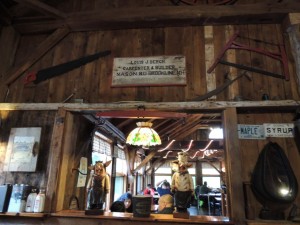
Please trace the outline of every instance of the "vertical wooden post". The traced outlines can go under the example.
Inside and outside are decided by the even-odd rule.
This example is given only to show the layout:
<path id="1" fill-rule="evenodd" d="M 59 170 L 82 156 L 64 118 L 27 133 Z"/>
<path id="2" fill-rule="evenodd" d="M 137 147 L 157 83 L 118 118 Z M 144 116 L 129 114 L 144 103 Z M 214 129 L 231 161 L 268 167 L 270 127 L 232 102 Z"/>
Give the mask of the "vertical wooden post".
<path id="1" fill-rule="evenodd" d="M 198 161 L 196 161 L 196 182 L 195 186 L 198 185 L 202 185 L 203 183 L 202 167 L 202 162 Z"/>
<path id="2" fill-rule="evenodd" d="M 64 209 L 68 209 L 69 205 L 69 200 L 72 195 L 70 191 L 70 187 L 67 188 L 70 181 L 71 169 L 70 165 L 73 165 L 73 160 L 74 160 L 73 156 L 75 147 L 75 143 L 74 139 L 77 137 L 78 127 L 76 127 L 74 116 L 71 112 L 67 112 L 65 117 L 64 124 L 64 129 L 61 135 L 62 140 L 61 141 L 61 147 L 60 156 L 57 186 L 56 191 L 57 191 L 56 196 L 53 202 L 53 206 L 56 211 L 60 211 Z"/>
<path id="3" fill-rule="evenodd" d="M 46 175 L 48 178 L 47 184 L 46 197 L 45 212 L 55 212 L 56 210 L 54 207 L 54 201 L 57 196 L 56 190 L 59 173 L 61 157 L 63 136 L 65 124 L 66 110 L 59 108 L 59 109 L 56 115 L 54 123 L 52 137 L 50 147 L 49 159 L 48 164 Z"/>
<path id="4" fill-rule="evenodd" d="M 110 193 L 109 198 L 110 196 L 109 202 L 111 202 L 111 203 L 116 200 L 114 198 L 115 193 L 115 189 L 116 173 L 116 165 L 117 167 L 116 162 L 117 160 L 115 156 L 118 154 L 115 152 L 113 152 L 112 163 L 111 181 L 110 189 Z M 113 151 L 115 151 L 116 148 L 113 147 Z"/>
<path id="5" fill-rule="evenodd" d="M 237 115 L 236 108 L 226 108 L 223 112 L 223 119 L 225 147 L 226 166 L 227 178 L 228 181 L 227 186 L 227 199 L 229 202 L 228 206 L 229 208 L 229 216 L 231 220 L 237 224 L 244 224 L 245 216 L 243 192 L 243 184 L 241 174 L 241 161 L 239 144 L 237 128 Z"/>
<path id="6" fill-rule="evenodd" d="M 205 61 L 206 69 L 208 69 L 212 64 L 214 60 L 214 53 L 213 34 L 213 27 L 211 26 L 206 26 L 204 27 L 205 47 Z M 210 72 L 212 73 L 206 73 L 207 92 L 214 90 L 216 87 L 216 82 L 215 71 Z M 216 99 L 216 96 L 213 96 L 209 99 Z"/>

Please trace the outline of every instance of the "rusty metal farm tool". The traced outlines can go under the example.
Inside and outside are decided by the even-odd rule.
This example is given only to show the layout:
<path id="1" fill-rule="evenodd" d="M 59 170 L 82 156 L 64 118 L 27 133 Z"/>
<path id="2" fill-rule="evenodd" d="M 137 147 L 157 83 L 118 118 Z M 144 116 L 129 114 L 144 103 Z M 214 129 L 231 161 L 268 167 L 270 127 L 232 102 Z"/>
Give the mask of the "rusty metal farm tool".
<path id="1" fill-rule="evenodd" d="M 250 48 L 252 47 L 237 42 L 236 40 L 239 36 L 239 32 L 236 32 L 230 39 L 219 54 L 215 59 L 214 63 L 211 66 L 206 72 L 211 73 L 219 63 L 222 64 L 238 68 L 239 69 L 245 70 L 258 73 L 265 75 L 283 79 L 288 80 L 289 80 L 289 76 L 288 63 L 287 57 L 284 46 L 283 44 L 278 44 L 279 49 L 279 53 L 270 52 L 263 49 L 257 48 Z M 230 49 L 234 49 L 245 50 L 255 52 L 260 54 L 265 55 L 281 62 L 283 69 L 283 74 L 279 74 L 267 71 L 261 69 L 248 66 L 235 63 L 226 61 L 222 59 L 227 50 L 229 50 Z"/>
<path id="2" fill-rule="evenodd" d="M 223 84 L 215 89 L 201 96 L 195 97 L 197 98 L 192 99 L 192 101 L 202 101 L 207 99 L 222 92 L 223 91 L 232 84 L 236 81 L 244 76 L 250 81 L 252 80 L 250 76 L 249 77 L 246 71 L 244 71 L 244 72 L 235 77 L 236 78 L 230 79 L 228 73 L 225 74 L 225 80 L 224 84 Z"/>

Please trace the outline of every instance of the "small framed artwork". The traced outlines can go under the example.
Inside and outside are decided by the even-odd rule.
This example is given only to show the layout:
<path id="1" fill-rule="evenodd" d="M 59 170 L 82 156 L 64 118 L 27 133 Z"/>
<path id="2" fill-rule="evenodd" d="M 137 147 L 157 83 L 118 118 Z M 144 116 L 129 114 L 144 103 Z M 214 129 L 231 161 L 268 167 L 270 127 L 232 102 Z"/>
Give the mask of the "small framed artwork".
<path id="1" fill-rule="evenodd" d="M 32 172 L 36 171 L 36 167 L 39 150 L 40 141 L 41 135 L 41 127 L 29 127 L 25 128 L 12 128 L 10 134 L 6 152 L 4 166 L 3 170 L 13 172 Z"/>

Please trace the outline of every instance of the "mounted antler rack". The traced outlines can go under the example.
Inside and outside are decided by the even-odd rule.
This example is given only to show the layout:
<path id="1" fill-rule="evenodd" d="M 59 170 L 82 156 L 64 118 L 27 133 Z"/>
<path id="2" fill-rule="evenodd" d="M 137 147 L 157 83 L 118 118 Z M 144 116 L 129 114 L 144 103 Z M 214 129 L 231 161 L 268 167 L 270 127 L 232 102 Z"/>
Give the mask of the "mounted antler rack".
<path id="1" fill-rule="evenodd" d="M 236 32 L 230 39 L 226 44 L 225 46 L 219 54 L 212 65 L 206 72 L 211 73 L 219 63 L 230 66 L 235 67 L 239 69 L 247 70 L 253 72 L 259 73 L 265 75 L 283 79 L 288 80 L 289 80 L 289 75 L 287 57 L 283 44 L 278 44 L 279 49 L 280 53 L 274 53 L 257 48 L 252 48 L 243 44 L 236 42 L 236 40 L 239 36 L 239 32 Z M 283 67 L 283 75 L 275 73 L 274 73 L 260 69 L 251 67 L 222 60 L 223 57 L 225 53 L 228 49 L 234 49 L 245 50 L 255 52 L 272 58 L 280 61 Z"/>

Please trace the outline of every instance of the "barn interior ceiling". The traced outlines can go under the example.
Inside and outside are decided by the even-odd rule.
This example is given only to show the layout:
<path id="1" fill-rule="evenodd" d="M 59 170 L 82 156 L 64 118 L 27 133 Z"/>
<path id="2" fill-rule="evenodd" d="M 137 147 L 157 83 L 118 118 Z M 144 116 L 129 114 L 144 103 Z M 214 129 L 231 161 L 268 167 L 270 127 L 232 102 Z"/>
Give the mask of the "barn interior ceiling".
<path id="1" fill-rule="evenodd" d="M 135 150 L 142 153 L 146 156 L 151 152 L 155 152 L 154 158 L 158 158 L 166 160 L 172 160 L 176 159 L 178 152 L 187 151 L 191 161 L 195 161 L 199 160 L 206 161 L 218 161 L 222 160 L 224 156 L 223 145 L 223 140 L 211 140 L 208 138 L 211 128 L 222 127 L 222 112 L 175 112 L 147 111 L 133 110 L 131 111 L 107 111 L 85 114 L 85 118 L 97 125 L 99 129 L 109 134 L 114 137 L 123 145 L 125 145 L 126 139 L 131 130 L 132 130 L 136 127 L 136 123 L 141 121 L 153 123 L 152 127 L 160 136 L 162 144 L 158 146 L 147 147 L 127 145 L 129 149 Z"/>

